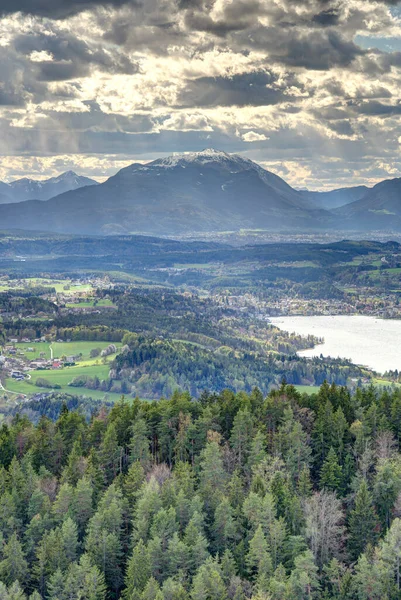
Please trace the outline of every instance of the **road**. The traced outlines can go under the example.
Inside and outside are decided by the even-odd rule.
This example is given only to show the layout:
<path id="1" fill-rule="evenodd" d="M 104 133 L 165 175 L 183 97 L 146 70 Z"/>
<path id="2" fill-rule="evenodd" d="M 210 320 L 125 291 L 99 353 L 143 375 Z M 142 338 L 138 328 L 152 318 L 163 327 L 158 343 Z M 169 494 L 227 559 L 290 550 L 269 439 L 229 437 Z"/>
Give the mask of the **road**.
<path id="1" fill-rule="evenodd" d="M 8 390 L 5 388 L 4 387 L 0 379 L 0 390 L 5 392 L 11 394 L 22 396 L 26 398 L 28 397 L 24 394 L 19 393 Z"/>

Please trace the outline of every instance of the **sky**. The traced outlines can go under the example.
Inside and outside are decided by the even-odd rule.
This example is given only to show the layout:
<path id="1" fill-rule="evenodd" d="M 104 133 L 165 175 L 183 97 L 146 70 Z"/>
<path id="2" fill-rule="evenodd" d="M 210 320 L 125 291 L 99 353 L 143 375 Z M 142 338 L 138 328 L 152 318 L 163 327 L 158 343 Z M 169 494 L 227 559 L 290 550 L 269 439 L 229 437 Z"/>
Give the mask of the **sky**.
<path id="1" fill-rule="evenodd" d="M 195 151 L 210 147 L 244 155 L 276 173 L 297 188 L 327 189 L 364 183 L 371 185 L 381 180 L 401 176 L 401 3 L 393 0 L 113 0 L 0 0 L 0 180 L 9 181 L 24 176 L 42 179 L 70 169 L 101 181 L 132 162 L 144 162 L 178 152 Z"/>

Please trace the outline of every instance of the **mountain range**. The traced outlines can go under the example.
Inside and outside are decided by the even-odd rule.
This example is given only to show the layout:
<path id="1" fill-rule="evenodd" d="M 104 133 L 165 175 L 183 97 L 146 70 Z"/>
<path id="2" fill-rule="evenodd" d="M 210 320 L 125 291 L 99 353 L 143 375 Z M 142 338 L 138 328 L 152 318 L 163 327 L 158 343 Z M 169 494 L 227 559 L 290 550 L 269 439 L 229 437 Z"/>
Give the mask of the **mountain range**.
<path id="1" fill-rule="evenodd" d="M 77 189 L 85 186 L 98 185 L 95 180 L 79 175 L 72 171 L 68 171 L 58 176 L 45 180 L 37 180 L 26 178 L 19 179 L 8 183 L 0 182 L 0 204 L 15 203 L 33 199 L 45 201 L 65 192 Z"/>
<path id="2" fill-rule="evenodd" d="M 199 152 L 174 155 L 145 164 L 135 163 L 121 170 L 102 184 L 69 173 L 43 183 L 29 194 L 37 194 L 34 199 L 0 205 L 0 221 L 3 229 L 22 229 L 98 235 L 136 233 L 177 236 L 188 233 L 252 229 L 265 229 L 300 232 L 332 229 L 368 231 L 382 229 L 401 231 L 401 179 L 384 181 L 371 188 L 360 186 L 324 192 L 311 192 L 307 190 L 296 190 L 279 177 L 246 158 L 212 149 Z M 48 199 L 47 195 L 61 178 L 75 183 L 66 191 Z M 4 187 L 0 185 L 0 195 Z"/>

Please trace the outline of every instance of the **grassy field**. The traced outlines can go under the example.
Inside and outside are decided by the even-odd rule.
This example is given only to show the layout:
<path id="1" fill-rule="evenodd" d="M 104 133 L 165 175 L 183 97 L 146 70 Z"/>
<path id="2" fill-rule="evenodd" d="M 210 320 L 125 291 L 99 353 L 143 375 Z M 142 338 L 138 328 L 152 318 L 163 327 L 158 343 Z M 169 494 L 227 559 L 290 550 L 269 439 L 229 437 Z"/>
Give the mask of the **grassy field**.
<path id="1" fill-rule="evenodd" d="M 90 359 L 90 352 L 92 349 L 99 348 L 102 350 L 108 346 L 109 346 L 111 342 L 97 341 L 73 341 L 71 342 L 55 342 L 52 344 L 53 354 L 54 358 L 59 358 L 64 355 L 65 356 L 69 356 L 82 354 L 82 360 L 86 360 Z M 118 347 L 118 344 L 115 345 Z"/>
<path id="2" fill-rule="evenodd" d="M 89 292 L 93 289 L 91 284 L 81 284 L 71 280 L 36 278 L 22 278 L 17 280 L 12 279 L 5 281 L 6 280 L 0 282 L 0 292 L 2 292 L 14 289 L 21 289 L 21 287 L 26 287 L 26 288 L 38 286 L 55 288 L 57 293 L 72 294 L 79 292 Z M 70 289 L 63 289 L 67 286 Z M 23 285 L 20 285 L 22 281 Z"/>
<path id="3" fill-rule="evenodd" d="M 40 353 L 44 353 L 47 359 L 51 358 L 49 343 L 45 342 L 41 342 L 37 343 L 31 342 L 33 343 L 19 343 L 13 344 L 16 348 L 24 352 L 25 356 L 30 360 L 40 359 Z M 32 348 L 35 350 L 32 352 L 28 351 L 28 348 Z"/>
<path id="4" fill-rule="evenodd" d="M 296 388 L 298 392 L 303 393 L 310 394 L 308 395 L 314 394 L 319 392 L 320 387 L 318 386 L 298 385 L 293 386 Z"/>
<path id="5" fill-rule="evenodd" d="M 378 387 L 382 386 L 387 387 L 391 387 L 393 386 L 399 388 L 401 387 L 401 384 L 393 381 L 381 379 L 373 379 L 372 384 Z"/>
<path id="6" fill-rule="evenodd" d="M 92 349 L 99 348 L 102 350 L 108 346 L 111 342 L 97 341 L 74 341 L 72 342 L 54 342 L 51 344 L 47 342 L 32 343 L 17 343 L 13 345 L 18 349 L 22 350 L 27 358 L 33 360 L 40 357 L 40 353 L 44 353 L 47 359 L 51 358 L 50 346 L 53 349 L 53 358 L 59 358 L 63 356 L 74 356 L 82 354 L 82 361 L 93 361 L 90 357 L 90 353 Z M 29 352 L 27 348 L 33 348 L 35 352 Z M 122 345 L 116 344 L 117 348 Z"/>
<path id="7" fill-rule="evenodd" d="M 35 385 L 37 378 L 43 378 L 52 384 L 61 386 L 61 389 L 54 389 L 56 391 L 79 395 L 85 395 L 89 397 L 100 399 L 104 398 L 106 392 L 95 390 L 90 390 L 84 387 L 80 388 L 73 387 L 68 385 L 74 378 L 79 376 L 98 377 L 100 380 L 107 379 L 109 371 L 109 365 L 97 364 L 91 364 L 84 367 L 80 364 L 72 367 L 68 367 L 58 370 L 43 370 L 33 371 L 30 373 L 31 379 L 28 381 L 17 381 L 9 377 L 4 384 L 6 389 L 17 394 L 24 394 L 29 396 L 42 391 L 51 391 L 53 388 L 41 388 Z M 116 394 L 106 393 L 111 399 L 116 400 L 122 395 Z"/>
<path id="8" fill-rule="evenodd" d="M 104 392 L 100 390 L 92 390 L 82 387 L 61 386 L 61 389 L 53 390 L 57 393 L 64 393 L 72 395 L 81 396 L 100 400 L 107 399 L 111 401 L 116 401 L 121 398 L 121 394 L 117 394 L 108 392 Z M 37 393 L 44 392 L 52 392 L 52 389 L 45 389 L 23 382 L 18 382 L 7 380 L 6 384 L 7 388 L 6 389 L 16 394 L 23 394 L 29 397 Z"/>
<path id="9" fill-rule="evenodd" d="M 105 392 L 97 390 L 90 390 L 86 388 L 76 388 L 68 385 L 74 378 L 80 376 L 97 377 L 101 380 L 108 378 L 110 363 L 116 355 L 111 355 L 106 358 L 107 363 L 103 365 L 103 358 L 90 358 L 90 351 L 95 348 L 103 349 L 108 346 L 110 342 L 84 341 L 56 343 L 50 344 L 45 342 L 37 343 L 21 343 L 14 345 L 25 352 L 26 357 L 32 359 L 39 358 L 41 352 L 45 353 L 47 359 L 51 358 L 50 345 L 53 350 L 53 358 L 59 358 L 63 356 L 82 355 L 80 361 L 74 366 L 51 370 L 34 370 L 29 373 L 31 379 L 23 381 L 17 381 L 12 378 L 6 378 L 5 389 L 16 394 L 32 395 L 41 391 L 51 391 L 52 388 L 40 388 L 34 384 L 39 377 L 46 379 L 51 385 L 60 386 L 57 391 L 73 394 L 83 395 L 97 399 L 104 399 Z M 121 394 L 112 394 L 107 394 L 110 399 L 117 400 Z M 36 352 L 27 352 L 28 347 L 34 347 Z"/>
<path id="10" fill-rule="evenodd" d="M 88 299 L 86 300 L 81 302 L 73 303 L 66 303 L 66 307 L 73 308 L 88 308 L 96 306 L 97 307 L 115 307 L 115 306 L 111 300 L 107 299 L 101 299 L 97 301 L 95 306 L 95 299 Z"/>

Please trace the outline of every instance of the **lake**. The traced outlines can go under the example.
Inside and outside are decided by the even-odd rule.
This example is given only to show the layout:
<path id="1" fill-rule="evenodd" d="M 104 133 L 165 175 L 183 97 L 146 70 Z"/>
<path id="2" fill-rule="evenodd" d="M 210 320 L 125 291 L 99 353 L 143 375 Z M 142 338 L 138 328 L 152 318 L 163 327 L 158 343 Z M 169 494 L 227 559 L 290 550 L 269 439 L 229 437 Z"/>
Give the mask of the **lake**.
<path id="1" fill-rule="evenodd" d="M 401 320 L 386 320 L 365 316 L 290 316 L 270 318 L 272 324 L 290 333 L 294 332 L 301 335 L 313 334 L 314 336 L 324 338 L 324 343 L 312 349 L 301 351 L 297 354 L 304 357 L 327 356 L 351 359 L 355 364 L 364 365 L 380 373 L 390 370 L 401 369 Z"/>

